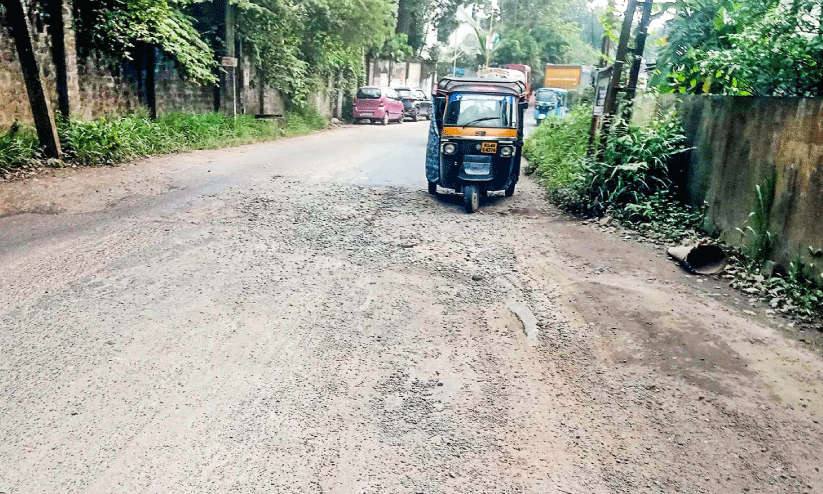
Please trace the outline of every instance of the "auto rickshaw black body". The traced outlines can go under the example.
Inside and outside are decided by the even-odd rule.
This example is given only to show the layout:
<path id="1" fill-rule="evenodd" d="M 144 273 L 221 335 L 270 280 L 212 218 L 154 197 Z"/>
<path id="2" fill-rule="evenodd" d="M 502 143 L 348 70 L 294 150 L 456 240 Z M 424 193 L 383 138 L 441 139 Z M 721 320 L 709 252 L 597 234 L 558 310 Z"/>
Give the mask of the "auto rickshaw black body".
<path id="1" fill-rule="evenodd" d="M 428 143 L 426 170 L 429 193 L 436 193 L 437 185 L 463 193 L 466 212 L 473 213 L 479 208 L 479 196 L 491 191 L 505 191 L 506 196 L 512 196 L 519 177 L 523 136 L 524 113 L 527 107 L 526 88 L 522 82 L 514 80 L 446 77 L 440 81 L 434 94 L 433 113 Z"/>

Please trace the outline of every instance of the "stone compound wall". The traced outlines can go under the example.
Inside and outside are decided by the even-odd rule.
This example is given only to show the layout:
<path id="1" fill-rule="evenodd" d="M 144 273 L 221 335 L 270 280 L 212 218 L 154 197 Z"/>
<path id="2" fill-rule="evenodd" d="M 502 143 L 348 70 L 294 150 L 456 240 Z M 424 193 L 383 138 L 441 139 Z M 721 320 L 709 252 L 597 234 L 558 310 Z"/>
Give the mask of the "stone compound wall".
<path id="1" fill-rule="evenodd" d="M 124 64 L 116 75 L 90 61 L 82 62 L 77 59 L 74 31 L 69 28 L 72 24 L 70 2 L 65 0 L 64 11 L 68 86 L 72 119 L 90 120 L 106 116 L 131 114 L 146 107 L 141 101 L 146 96 L 140 81 L 140 73 L 130 64 Z M 209 113 L 215 111 L 215 85 L 196 85 L 183 79 L 170 59 L 158 51 L 155 71 L 156 77 L 155 90 L 158 115 L 177 112 L 192 113 Z M 6 29 L 0 29 L 0 132 L 17 121 L 23 124 L 33 125 L 27 94 L 13 41 Z M 237 113 L 260 114 L 284 114 L 285 103 L 279 92 L 268 87 L 261 87 L 254 69 L 247 60 L 243 60 L 238 69 L 237 82 Z M 54 111 L 58 107 L 50 38 L 44 28 L 32 29 L 35 52 L 50 105 Z M 329 98 L 326 90 L 322 90 L 309 99 L 317 103 L 322 114 L 333 114 L 336 102 Z"/>
<path id="2" fill-rule="evenodd" d="M 156 103 L 158 116 L 171 113 L 193 113 L 198 114 L 215 112 L 215 85 L 197 85 L 183 79 L 176 69 L 173 60 L 164 56 L 158 51 L 156 56 L 155 81 L 155 89 Z"/>
<path id="3" fill-rule="evenodd" d="M 692 149 L 687 173 L 687 191 L 692 204 L 709 203 L 708 226 L 716 228 L 724 239 L 734 245 L 741 245 L 741 235 L 735 228 L 744 229 L 749 215 L 755 208 L 755 187 L 774 177 L 775 189 L 769 229 L 777 234 L 774 260 L 785 266 L 799 255 L 806 263 L 815 262 L 817 273 L 823 268 L 823 258 L 811 256 L 809 248 L 823 249 L 823 99 L 759 97 L 691 96 L 680 99 L 679 112 Z"/>

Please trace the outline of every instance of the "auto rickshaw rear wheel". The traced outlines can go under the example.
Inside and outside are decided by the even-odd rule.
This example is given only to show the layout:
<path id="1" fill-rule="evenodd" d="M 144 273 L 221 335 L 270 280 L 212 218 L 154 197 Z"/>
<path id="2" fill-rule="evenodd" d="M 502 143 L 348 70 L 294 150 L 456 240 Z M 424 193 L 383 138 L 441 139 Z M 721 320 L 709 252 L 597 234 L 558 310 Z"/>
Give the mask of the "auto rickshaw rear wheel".
<path id="1" fill-rule="evenodd" d="M 472 213 L 476 212 L 479 208 L 479 199 L 480 195 L 478 187 L 474 185 L 465 185 L 463 188 L 464 205 L 467 213 Z"/>
<path id="2" fill-rule="evenodd" d="M 517 184 L 513 183 L 504 191 L 506 197 L 510 197 L 514 195 L 515 191 L 515 187 L 516 185 Z"/>
<path id="3" fill-rule="evenodd" d="M 428 193 L 434 195 L 436 195 L 437 191 L 437 184 L 434 182 L 428 181 Z"/>

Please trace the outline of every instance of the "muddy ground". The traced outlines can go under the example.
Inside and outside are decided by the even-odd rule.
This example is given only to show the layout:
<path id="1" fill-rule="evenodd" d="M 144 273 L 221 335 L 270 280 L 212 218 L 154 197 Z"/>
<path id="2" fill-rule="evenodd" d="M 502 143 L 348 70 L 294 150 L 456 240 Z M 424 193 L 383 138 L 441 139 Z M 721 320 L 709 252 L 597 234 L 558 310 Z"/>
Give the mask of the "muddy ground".
<path id="1" fill-rule="evenodd" d="M 349 127 L 276 143 L 153 159 L 118 168 L 61 171 L 34 181 L 0 184 L 0 351 L 0 493 L 102 492 L 449 493 L 728 493 L 823 492 L 823 361 L 810 347 L 781 333 L 784 322 L 743 313 L 724 281 L 688 277 L 658 249 L 568 219 L 546 204 L 540 189 L 524 176 L 514 198 L 489 197 L 477 215 L 463 214 L 459 195 L 428 196 L 421 167 L 426 123 L 386 126 Z"/>

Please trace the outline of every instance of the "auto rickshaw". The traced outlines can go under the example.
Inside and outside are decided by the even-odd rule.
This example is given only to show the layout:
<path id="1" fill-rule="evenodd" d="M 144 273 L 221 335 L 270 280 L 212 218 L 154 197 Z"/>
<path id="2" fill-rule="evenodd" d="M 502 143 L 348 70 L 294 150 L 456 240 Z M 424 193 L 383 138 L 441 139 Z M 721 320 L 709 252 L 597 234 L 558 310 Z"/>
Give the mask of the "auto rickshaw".
<path id="1" fill-rule="evenodd" d="M 537 125 L 550 116 L 554 116 L 562 118 L 566 116 L 568 91 L 563 89 L 555 88 L 539 88 L 535 94 L 535 102 L 534 117 Z"/>
<path id="2" fill-rule="evenodd" d="M 462 192 L 467 213 L 477 212 L 479 206 L 479 197 L 493 191 L 504 191 L 506 197 L 513 196 L 520 171 L 524 114 L 528 104 L 525 84 L 516 80 L 446 77 L 439 81 L 433 96 L 433 117 L 431 121 L 426 158 L 426 172 L 429 193 L 437 194 L 437 186 Z"/>

